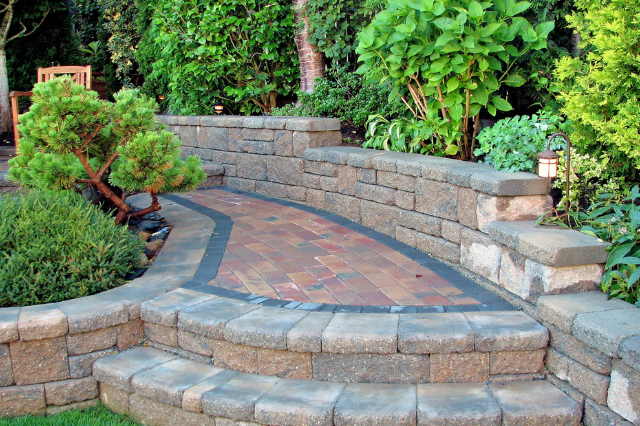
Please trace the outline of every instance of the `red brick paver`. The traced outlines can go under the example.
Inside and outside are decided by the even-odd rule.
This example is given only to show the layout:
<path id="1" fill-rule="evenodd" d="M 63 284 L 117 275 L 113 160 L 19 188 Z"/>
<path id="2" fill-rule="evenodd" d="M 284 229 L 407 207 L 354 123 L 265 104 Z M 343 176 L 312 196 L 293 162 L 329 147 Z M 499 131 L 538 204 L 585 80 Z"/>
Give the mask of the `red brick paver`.
<path id="1" fill-rule="evenodd" d="M 271 298 L 304 302 L 351 305 L 473 305 L 481 304 L 426 267 L 375 240 L 309 212 L 271 202 L 219 190 L 195 191 L 190 197 L 193 201 L 228 215 L 234 223 L 217 277 L 208 284 L 247 293 L 251 293 Z"/>

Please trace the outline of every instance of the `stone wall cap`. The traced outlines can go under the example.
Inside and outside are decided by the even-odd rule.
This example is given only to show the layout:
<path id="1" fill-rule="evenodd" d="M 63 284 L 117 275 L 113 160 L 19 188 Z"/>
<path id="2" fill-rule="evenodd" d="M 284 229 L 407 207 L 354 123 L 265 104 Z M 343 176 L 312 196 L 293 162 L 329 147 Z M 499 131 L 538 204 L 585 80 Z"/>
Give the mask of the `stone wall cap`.
<path id="1" fill-rule="evenodd" d="M 491 170 L 483 171 L 479 171 L 470 176 L 469 184 L 472 189 L 491 195 L 502 196 L 542 195 L 548 194 L 550 190 L 550 180 L 540 178 L 533 174 L 524 172 L 510 173 L 501 171 L 497 171 L 491 168 Z"/>
<path id="2" fill-rule="evenodd" d="M 519 252 L 526 257 L 548 266 L 568 266 L 585 265 L 605 263 L 608 255 L 605 249 L 609 244 L 600 242 L 595 238 L 575 230 L 567 229 L 557 226 L 536 226 L 535 221 L 496 221 L 489 225 L 489 235 L 496 241 Z"/>
<path id="3" fill-rule="evenodd" d="M 286 129 L 294 131 L 305 131 L 309 132 L 324 131 L 333 131 L 340 130 L 340 121 L 335 118 L 319 118 L 297 117 L 287 117 Z"/>
<path id="4" fill-rule="evenodd" d="M 17 307 L 11 307 L 7 308 L 0 308 L 0 343 L 10 342 L 18 340 L 19 336 L 18 329 L 18 324 L 21 308 Z"/>
<path id="5" fill-rule="evenodd" d="M 553 295 L 541 296 L 537 301 L 537 305 L 539 309 L 540 315 L 544 321 L 555 325 L 562 330 L 571 334 L 571 328 L 576 315 L 587 313 L 610 311 L 620 309 L 628 309 L 633 306 L 619 299 L 608 299 L 606 294 L 600 291 L 591 291 L 569 294 Z"/>
<path id="6" fill-rule="evenodd" d="M 613 357 L 617 357 L 620 346 L 623 340 L 629 337 L 640 335 L 640 309 L 628 303 L 629 308 L 598 312 L 577 314 L 572 326 L 572 334 L 581 341 L 599 350 L 609 356 Z"/>
<path id="7" fill-rule="evenodd" d="M 359 154 L 362 152 L 362 148 L 352 147 L 338 147 L 333 147 L 311 148 L 304 150 L 304 159 L 310 161 L 324 161 L 329 163 L 342 165 L 347 164 L 348 159 L 351 154 Z"/>
<path id="8" fill-rule="evenodd" d="M 636 336 L 630 337 L 622 341 L 619 351 L 619 356 L 624 362 L 635 370 L 640 372 L 640 335 Z"/>

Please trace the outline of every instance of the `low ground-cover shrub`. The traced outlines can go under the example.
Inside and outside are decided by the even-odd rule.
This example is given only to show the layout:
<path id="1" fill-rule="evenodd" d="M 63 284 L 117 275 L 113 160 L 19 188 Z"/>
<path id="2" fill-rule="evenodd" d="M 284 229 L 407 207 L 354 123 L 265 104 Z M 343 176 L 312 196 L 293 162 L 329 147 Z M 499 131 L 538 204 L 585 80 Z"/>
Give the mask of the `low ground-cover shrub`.
<path id="1" fill-rule="evenodd" d="M 631 195 L 621 200 L 617 194 L 603 194 L 599 196 L 600 201 L 590 206 L 586 212 L 568 212 L 569 225 L 555 217 L 544 216 L 539 219 L 538 223 L 555 223 L 565 226 L 570 226 L 601 240 L 612 244 L 606 248 L 609 254 L 605 265 L 601 288 L 609 297 L 621 299 L 640 307 L 640 187 L 636 186 L 631 189 Z"/>
<path id="2" fill-rule="evenodd" d="M 517 116 L 500 120 L 491 127 L 483 129 L 478 136 L 479 147 L 474 151 L 474 155 L 481 157 L 479 162 L 493 165 L 496 170 L 511 172 L 522 171 L 536 173 L 537 159 L 536 154 L 546 149 L 547 137 L 556 132 L 565 130 L 566 126 L 562 118 L 548 111 L 544 111 L 538 115 L 526 116 Z M 562 138 L 554 138 L 551 142 L 551 150 L 566 149 L 566 145 Z"/>
<path id="3" fill-rule="evenodd" d="M 58 414 L 44 417 L 40 416 L 28 416 L 12 418 L 0 418 L 0 426 L 138 426 L 129 416 L 115 414 L 101 404 L 97 406 L 81 410 L 71 410 Z"/>
<path id="4" fill-rule="evenodd" d="M 121 285 L 141 254 L 144 244 L 124 227 L 116 225 L 112 218 L 88 203 L 78 194 L 70 192 L 51 192 L 31 191 L 26 194 L 0 197 L 0 307 L 17 305 L 23 306 L 60 301 L 94 294 Z"/>
<path id="5" fill-rule="evenodd" d="M 346 66 L 331 68 L 326 78 L 317 79 L 312 93 L 298 92 L 299 105 L 288 105 L 284 107 L 272 109 L 272 115 L 281 116 L 298 116 L 331 117 L 337 118 L 343 121 L 349 121 L 358 127 L 363 127 L 371 114 L 379 114 L 384 117 L 390 117 L 405 110 L 399 101 L 393 102 L 388 102 L 388 88 L 384 85 L 364 85 L 362 76 L 349 72 Z"/>

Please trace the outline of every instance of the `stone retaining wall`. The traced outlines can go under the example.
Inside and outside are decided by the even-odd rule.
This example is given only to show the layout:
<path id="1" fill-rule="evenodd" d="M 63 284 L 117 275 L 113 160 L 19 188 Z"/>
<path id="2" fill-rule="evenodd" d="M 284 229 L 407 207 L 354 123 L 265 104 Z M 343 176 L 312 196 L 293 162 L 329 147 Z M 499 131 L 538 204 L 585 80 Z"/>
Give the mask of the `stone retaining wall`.
<path id="1" fill-rule="evenodd" d="M 149 345 L 196 361 L 242 372 L 298 379 L 374 383 L 446 383 L 530 380 L 544 378 L 541 374 L 548 341 L 548 331 L 523 312 L 492 312 L 405 314 L 354 314 L 285 310 L 219 297 L 185 289 L 179 289 L 141 304 L 141 315 Z"/>
<path id="2" fill-rule="evenodd" d="M 140 316 L 140 303 L 174 289 L 195 273 L 199 260 L 194 264 L 195 251 L 205 252 L 207 241 L 199 242 L 197 238 L 181 240 L 182 230 L 176 230 L 154 263 L 154 267 L 143 276 L 123 286 L 92 296 L 57 303 L 18 308 L 0 308 L 0 417 L 17 415 L 53 413 L 66 409 L 98 403 L 98 385 L 92 374 L 92 364 L 96 360 L 139 344 L 144 334 L 144 326 Z M 176 227 L 185 226 L 193 235 L 210 234 L 215 226 L 211 219 L 193 212 L 177 214 L 189 210 L 178 205 L 163 202 L 162 214 Z"/>
<path id="3" fill-rule="evenodd" d="M 606 260 L 605 244 L 574 231 L 539 229 L 532 221 L 550 209 L 549 181 L 527 173 L 498 173 L 491 166 L 435 157 L 335 146 L 340 143 L 339 121 L 335 119 L 231 116 L 199 117 L 161 116 L 160 120 L 182 139 L 184 155 L 195 155 L 223 166 L 225 171 L 224 182 L 230 187 L 293 200 L 335 213 L 395 238 L 445 261 L 460 265 L 528 301 L 535 301 L 540 295 L 595 290 L 602 276 L 602 265 Z"/>

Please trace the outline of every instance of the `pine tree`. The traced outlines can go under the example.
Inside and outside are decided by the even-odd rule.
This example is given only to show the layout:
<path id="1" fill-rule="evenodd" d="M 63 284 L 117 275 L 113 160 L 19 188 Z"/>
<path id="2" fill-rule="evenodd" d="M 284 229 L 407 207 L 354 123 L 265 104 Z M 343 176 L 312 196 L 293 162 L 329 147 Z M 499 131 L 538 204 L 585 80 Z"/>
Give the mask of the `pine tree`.
<path id="1" fill-rule="evenodd" d="M 117 209 L 116 222 L 121 223 L 128 217 L 139 217 L 161 208 L 157 198 L 160 193 L 188 191 L 195 189 L 205 178 L 199 158 L 189 157 L 185 162 L 180 159 L 180 142 L 172 133 L 162 129 L 155 116 L 156 105 L 154 100 L 140 95 L 137 90 L 123 90 L 115 95 L 115 103 L 99 100 L 97 93 L 75 84 L 66 76 L 35 85 L 32 108 L 21 117 L 19 129 L 24 137 L 20 141 L 19 156 L 11 160 L 9 174 L 13 179 L 31 187 L 58 190 L 82 190 L 90 186 L 101 195 L 100 199 L 109 202 Z M 128 196 L 143 192 L 150 193 L 152 204 L 141 211 L 133 212 L 125 201 Z"/>

